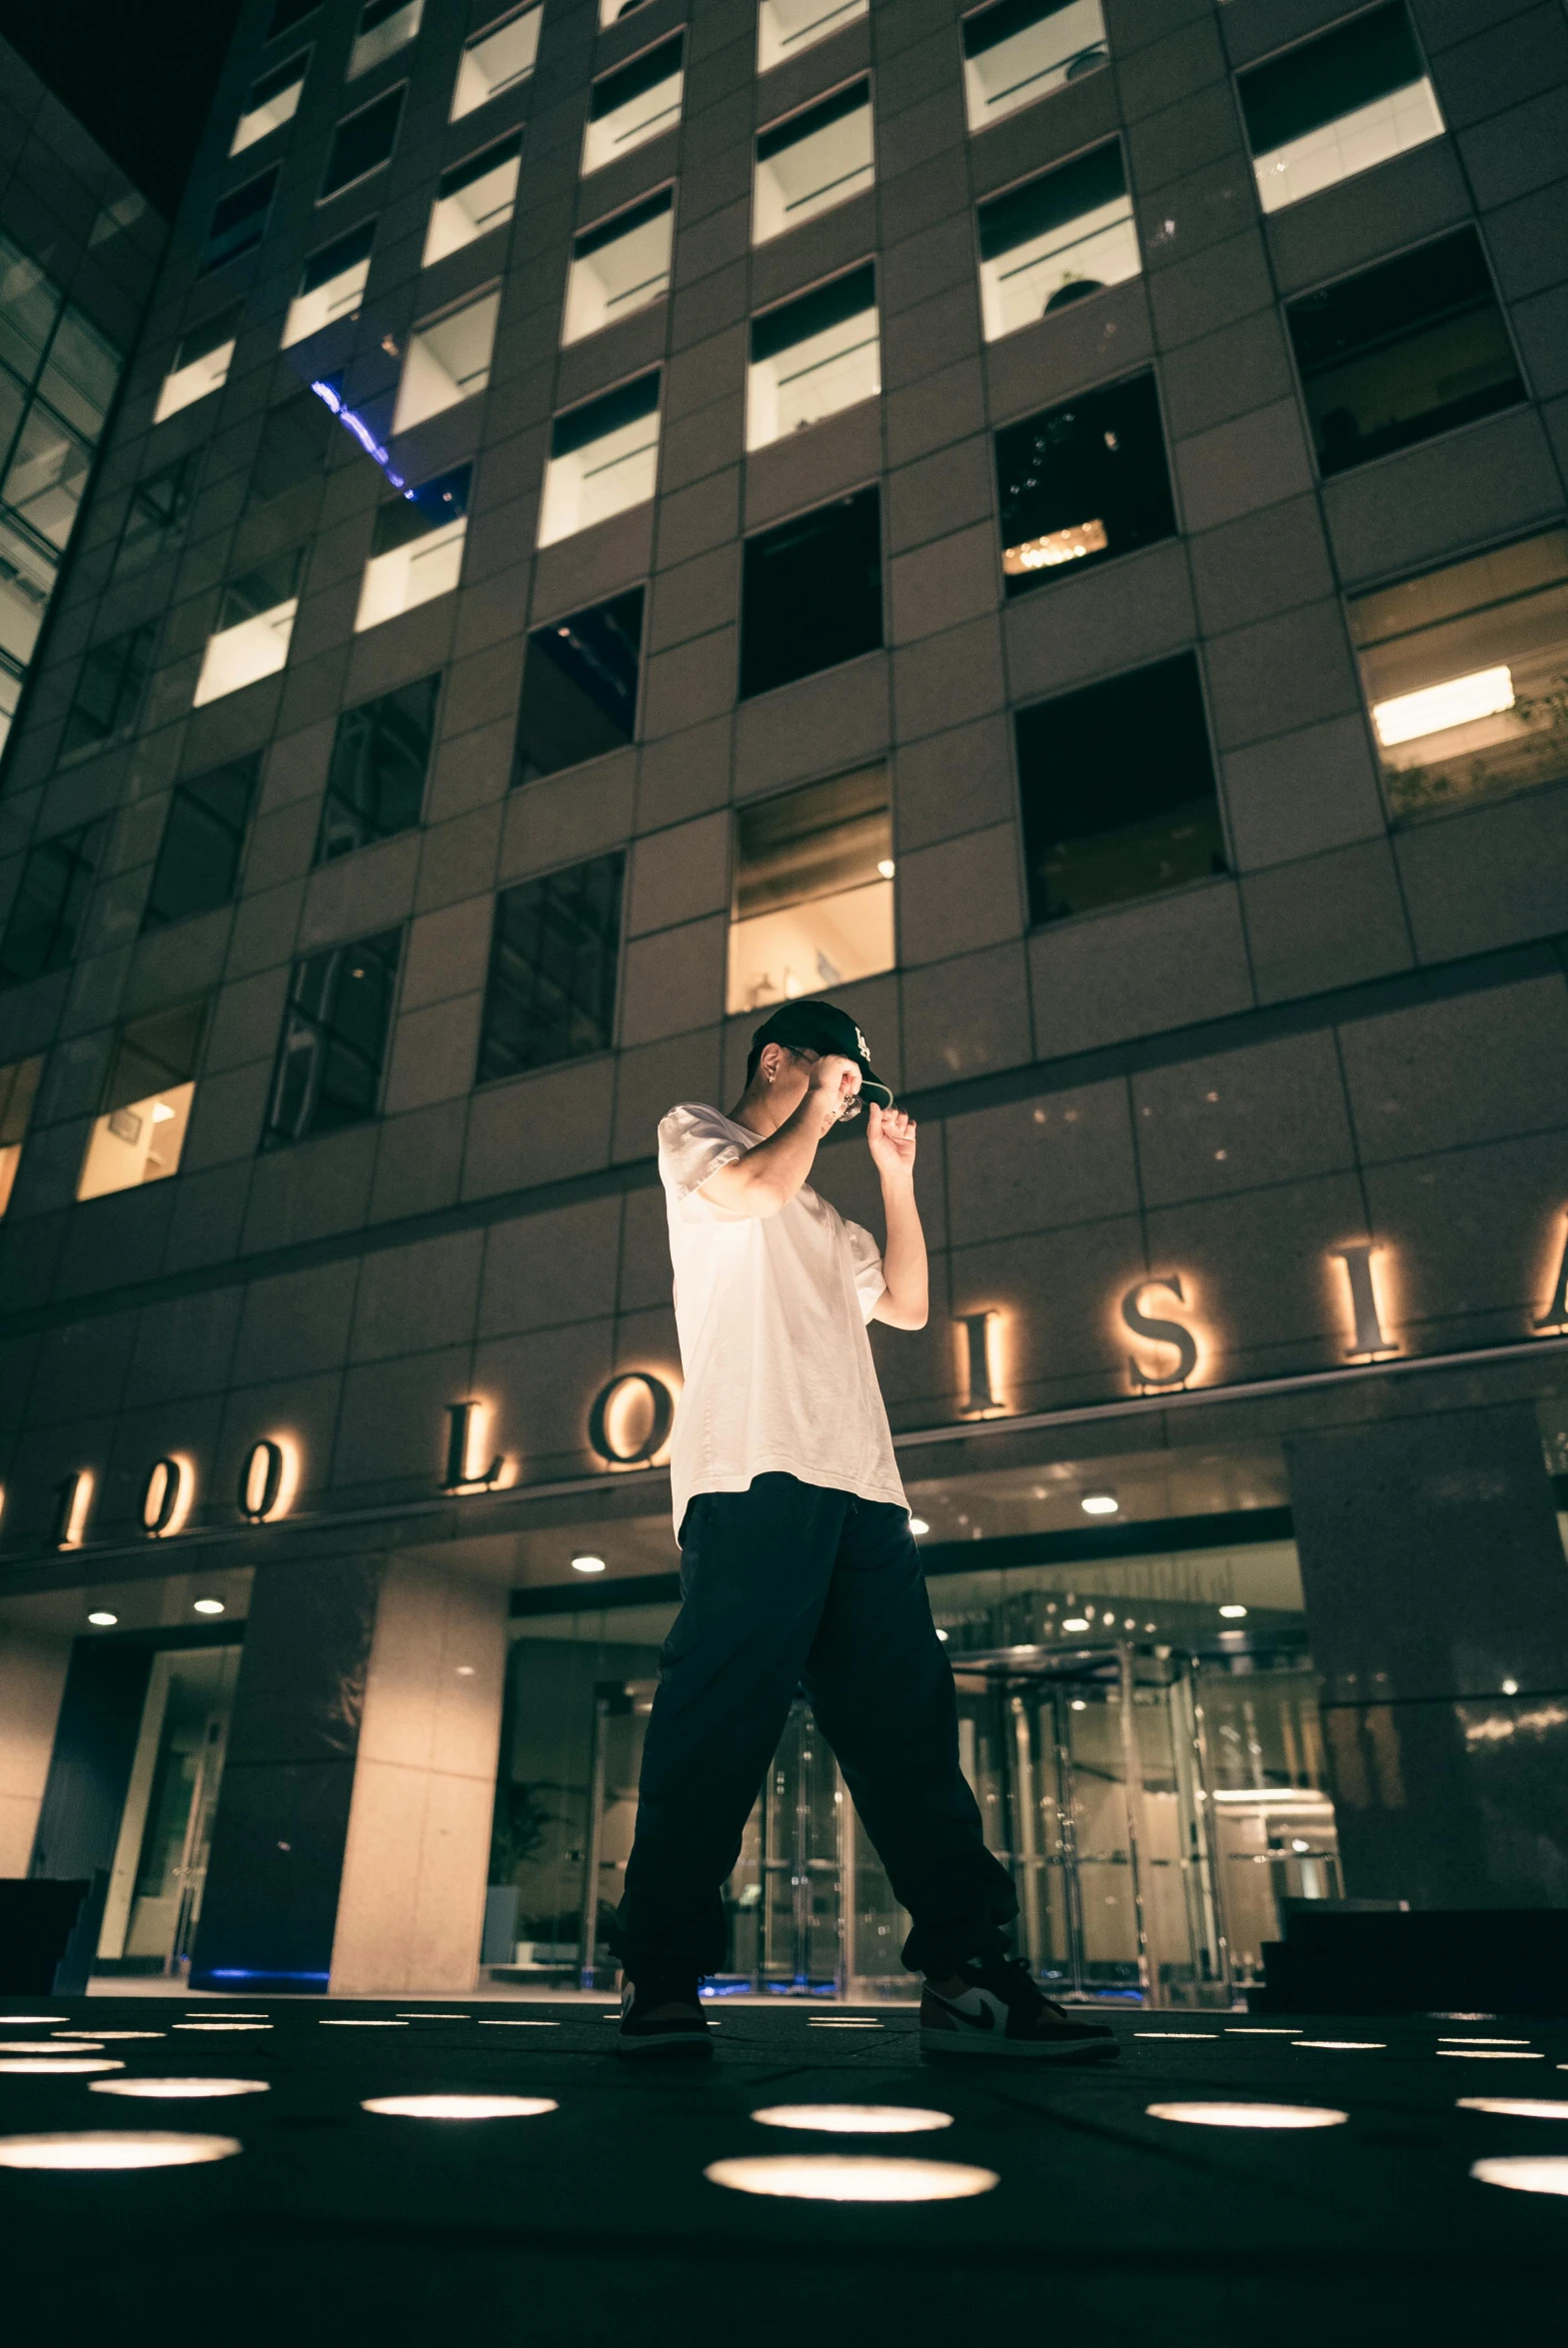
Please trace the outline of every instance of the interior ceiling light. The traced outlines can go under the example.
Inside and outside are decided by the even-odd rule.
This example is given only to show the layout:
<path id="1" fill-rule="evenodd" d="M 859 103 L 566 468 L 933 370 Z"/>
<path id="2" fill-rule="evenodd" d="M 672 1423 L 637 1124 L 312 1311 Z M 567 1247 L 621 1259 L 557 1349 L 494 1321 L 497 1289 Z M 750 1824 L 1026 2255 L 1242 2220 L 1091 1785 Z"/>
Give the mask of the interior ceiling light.
<path id="1" fill-rule="evenodd" d="M 970 2197 L 992 2190 L 1000 2180 L 993 2171 L 964 2164 L 884 2157 L 822 2154 L 750 2157 L 717 2161 L 705 2169 L 705 2176 L 716 2185 L 756 2195 L 852 2203 L 922 2202 Z"/>
<path id="2" fill-rule="evenodd" d="M 1287 2130 L 1324 2128 L 1346 2123 L 1349 2114 L 1336 2108 L 1264 2103 L 1209 2102 L 1154 2103 L 1146 2107 L 1147 2116 L 1176 2123 L 1247 2129 Z"/>
<path id="3" fill-rule="evenodd" d="M 1379 742 L 1385 749 L 1512 709 L 1515 699 L 1510 670 L 1506 665 L 1498 665 L 1373 705 L 1372 715 Z"/>
<path id="4" fill-rule="evenodd" d="M 1095 1492 L 1084 1495 L 1080 1501 L 1081 1510 L 1089 1515 L 1107 1515 L 1119 1512 L 1119 1503 L 1112 1494 L 1104 1492 Z"/>
<path id="5" fill-rule="evenodd" d="M 598 1574 L 607 1570 L 606 1562 L 601 1556 L 585 1553 L 573 1557 L 571 1564 L 574 1571 L 585 1574 Z"/>
<path id="6" fill-rule="evenodd" d="M 848 2134 L 900 2134 L 944 2129 L 952 2124 L 952 2114 L 916 2107 L 841 2104 L 835 2105 L 792 2104 L 765 2107 L 752 2111 L 751 2118 L 769 2127 Z"/>
<path id="7" fill-rule="evenodd" d="M 1063 1619 L 1061 1626 L 1064 1631 L 1071 1632 L 1083 1632 L 1088 1630 L 1089 1626 L 1087 1617 L 1076 1615 Z"/>
<path id="8" fill-rule="evenodd" d="M 128 2132 L 90 2131 L 0 2137 L 0 2167 L 64 2170 L 114 2170 L 178 2166 L 221 2160 L 242 2152 L 241 2142 L 230 2137 L 149 2131 Z"/>
<path id="9" fill-rule="evenodd" d="M 1522 2191 L 1568 2196 L 1568 2158 L 1560 2156 L 1505 2156 L 1477 2160 L 1468 2173 L 1479 2181 Z"/>
<path id="10" fill-rule="evenodd" d="M 222 1614 L 225 1610 L 225 1601 L 212 1597 L 204 1597 L 193 1600 L 193 1610 L 203 1615 L 214 1616 Z"/>
<path id="11" fill-rule="evenodd" d="M 1457 2100 L 1456 2108 L 1480 2112 L 1490 2115 L 1553 2120 L 1568 2120 L 1568 2100 L 1479 2097 L 1462 2097 Z"/>
<path id="12" fill-rule="evenodd" d="M 909 1519 L 909 1528 L 912 1534 L 917 1537 L 927 1533 L 930 1529 L 928 1521 L 921 1517 L 912 1514 Z"/>
<path id="13" fill-rule="evenodd" d="M 894 860 L 887 858 L 878 860 L 876 870 L 882 878 L 890 880 L 894 877 L 895 869 Z"/>
<path id="14" fill-rule="evenodd" d="M 269 2091 L 269 2083 L 260 2080 L 216 2077 L 139 2077 L 94 2081 L 89 2091 L 130 2097 L 172 2100 L 231 2097 Z"/>
<path id="15" fill-rule="evenodd" d="M 90 1625 L 101 1627 L 115 1626 L 118 1622 L 118 1616 L 108 1609 L 96 1609 L 88 1612 L 87 1619 Z"/>
<path id="16" fill-rule="evenodd" d="M 1241 1619 L 1247 1615 L 1249 1609 L 1243 1604 L 1236 1601 L 1219 1605 L 1218 1612 L 1222 1618 L 1231 1619 Z"/>
<path id="17" fill-rule="evenodd" d="M 1018 576 L 1067 563 L 1107 549 L 1108 539 L 1104 523 L 1097 519 L 1052 531 L 1004 549 L 1003 560 L 1004 574 Z"/>
<path id="18" fill-rule="evenodd" d="M 124 2069 L 123 2061 L 106 2057 L 79 2057 L 63 2051 L 58 2054 L 42 2052 L 35 2055 L 0 2058 L 0 2074 L 81 2074 Z"/>
<path id="19" fill-rule="evenodd" d="M 554 2099 L 508 2095 L 451 2093 L 447 2094 L 413 2094 L 364 2099 L 361 2108 L 377 2115 L 443 2120 L 473 2121 L 493 2118 L 542 2116 L 560 2108 Z"/>

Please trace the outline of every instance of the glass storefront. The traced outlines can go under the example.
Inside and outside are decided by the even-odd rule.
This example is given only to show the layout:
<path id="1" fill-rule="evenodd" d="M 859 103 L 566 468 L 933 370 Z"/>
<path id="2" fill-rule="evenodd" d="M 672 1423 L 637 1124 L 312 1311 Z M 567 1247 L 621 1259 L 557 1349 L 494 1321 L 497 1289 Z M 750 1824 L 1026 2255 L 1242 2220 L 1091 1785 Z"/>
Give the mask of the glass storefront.
<path id="1" fill-rule="evenodd" d="M 95 1970 L 176 1973 L 188 1965 L 199 1916 L 241 1648 L 237 1644 L 161 1650 L 154 1654 L 108 1890 Z"/>

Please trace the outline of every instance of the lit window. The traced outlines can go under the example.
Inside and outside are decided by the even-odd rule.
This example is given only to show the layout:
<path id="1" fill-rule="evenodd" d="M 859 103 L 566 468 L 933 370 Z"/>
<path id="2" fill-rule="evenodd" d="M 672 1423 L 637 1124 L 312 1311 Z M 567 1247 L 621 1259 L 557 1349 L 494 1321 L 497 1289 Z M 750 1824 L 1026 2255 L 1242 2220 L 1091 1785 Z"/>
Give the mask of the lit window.
<path id="1" fill-rule="evenodd" d="M 377 1112 L 402 946 L 402 931 L 394 930 L 363 941 L 326 950 L 294 965 L 262 1144 L 267 1151 L 368 1120 Z"/>
<path id="2" fill-rule="evenodd" d="M 872 486 L 747 539 L 743 552 L 741 694 L 745 699 L 879 648 L 883 640 L 878 491 Z"/>
<path id="3" fill-rule="evenodd" d="M 335 128 L 318 201 L 325 201 L 387 164 L 395 148 L 407 86 L 403 83 L 339 121 Z"/>
<path id="4" fill-rule="evenodd" d="M 354 630 L 359 633 L 455 589 L 461 573 L 471 472 L 467 465 L 383 502 L 376 514 L 371 556 L 364 571 Z"/>
<path id="5" fill-rule="evenodd" d="M 1153 667 L 1118 677 L 1018 712 L 1014 720 L 1031 920 L 1034 925 L 1147 896 L 1227 870 L 1209 740 L 1195 658 L 1188 652 Z"/>
<path id="6" fill-rule="evenodd" d="M 209 637 L 192 703 L 197 708 L 279 672 L 287 662 L 304 562 L 303 550 L 296 549 L 277 557 L 225 585 L 215 632 Z"/>
<path id="7" fill-rule="evenodd" d="M 312 51 L 303 50 L 259 78 L 250 88 L 235 130 L 229 153 L 231 157 L 255 144 L 292 119 L 297 111 Z"/>
<path id="8" fill-rule="evenodd" d="M 758 72 L 765 73 L 868 13 L 869 0 L 760 0 Z"/>
<path id="9" fill-rule="evenodd" d="M 297 390 L 269 410 L 247 488 L 250 499 L 265 503 L 313 478 L 320 478 L 336 434 L 329 409 L 311 390 Z"/>
<path id="10" fill-rule="evenodd" d="M 1286 304 L 1286 314 L 1321 470 L 1326 476 L 1422 441 L 1522 401 L 1525 390 L 1478 235 L 1468 227 Z"/>
<path id="11" fill-rule="evenodd" d="M 102 819 L 37 843 L 28 852 L 0 941 L 0 986 L 18 985 L 72 962 L 96 869 L 108 833 L 108 819 Z"/>
<path id="12" fill-rule="evenodd" d="M 871 187 L 875 174 L 869 82 L 863 79 L 762 133 L 757 140 L 753 221 L 753 244 L 769 240 Z"/>
<path id="13" fill-rule="evenodd" d="M 114 575 L 116 579 L 134 575 L 183 546 L 192 508 L 199 453 L 191 452 L 138 483 L 132 493 L 115 558 Z"/>
<path id="14" fill-rule="evenodd" d="M 44 1065 L 42 1056 L 0 1067 L 0 1216 L 8 1207 L 34 1102 Z"/>
<path id="15" fill-rule="evenodd" d="M 1073 161 L 1038 176 L 977 207 L 984 339 L 993 341 L 1139 273 L 1141 264 L 1120 144 L 1112 139 Z"/>
<path id="16" fill-rule="evenodd" d="M 1060 89 L 1106 62 L 1105 31 L 1099 0 L 999 0 L 997 4 L 963 18 L 964 76 L 968 126 L 974 132 Z"/>
<path id="17" fill-rule="evenodd" d="M 222 310 L 188 331 L 178 345 L 172 365 L 162 386 L 152 421 L 156 424 L 224 385 L 234 354 L 240 318 L 238 304 Z"/>
<path id="18" fill-rule="evenodd" d="M 287 349 L 336 320 L 357 317 L 368 276 L 377 223 L 374 216 L 357 228 L 305 258 L 298 288 L 287 314 L 279 347 Z"/>
<path id="19" fill-rule="evenodd" d="M 1349 617 L 1390 809 L 1396 818 L 1420 817 L 1559 781 L 1568 773 L 1568 534 L 1560 528 L 1350 601 Z"/>
<path id="20" fill-rule="evenodd" d="M 868 263 L 752 321 L 748 389 L 748 449 L 757 449 L 880 393 L 879 344 L 873 264 Z"/>
<path id="21" fill-rule="evenodd" d="M 393 419 L 394 432 L 401 433 L 487 389 L 500 304 L 500 292 L 493 288 L 416 328 L 410 336 Z"/>
<path id="22" fill-rule="evenodd" d="M 29 664 L 58 574 L 56 561 L 31 533 L 15 525 L 0 510 L 0 664 L 14 664 L 18 678 Z"/>
<path id="23" fill-rule="evenodd" d="M 420 820 L 434 736 L 440 679 L 433 675 L 343 712 L 338 719 L 314 862 L 319 865 L 414 827 Z"/>
<path id="24" fill-rule="evenodd" d="M 1403 1 L 1391 0 L 1239 74 L 1238 87 L 1262 210 L 1271 213 L 1443 134 L 1444 125 Z"/>
<path id="25" fill-rule="evenodd" d="M 511 10 L 464 44 L 449 117 L 455 121 L 525 80 L 535 67 L 544 9 L 537 4 Z"/>
<path id="26" fill-rule="evenodd" d="M 36 388 L 88 443 L 96 444 L 101 434 L 123 363 L 119 352 L 73 307 L 67 304 L 58 323 Z"/>
<path id="27" fill-rule="evenodd" d="M 214 208 L 198 262 L 198 275 L 204 275 L 257 248 L 263 240 L 279 175 L 278 167 L 274 165 L 222 198 Z"/>
<path id="28" fill-rule="evenodd" d="M 535 630 L 530 637 L 526 654 L 512 779 L 514 788 L 631 744 L 635 735 L 644 595 L 640 587 L 609 602 Z"/>
<path id="29" fill-rule="evenodd" d="M 440 176 L 421 264 L 427 267 L 513 219 L 520 168 L 522 137 L 521 130 L 471 156 Z"/>
<path id="30" fill-rule="evenodd" d="M 656 484 L 660 422 L 660 373 L 656 371 L 556 419 L 552 430 L 551 453 L 545 476 L 538 540 L 543 548 L 652 499 Z"/>
<path id="31" fill-rule="evenodd" d="M 481 1084 L 608 1050 L 613 1041 L 625 858 L 617 852 L 501 891 L 497 899 L 476 1079 Z"/>
<path id="32" fill-rule="evenodd" d="M 581 168 L 584 176 L 606 166 L 650 140 L 675 127 L 680 117 L 684 82 L 683 63 L 684 35 L 678 34 L 592 84 L 588 119 L 585 129 Z"/>
<path id="33" fill-rule="evenodd" d="M 893 968 L 894 940 L 891 817 L 886 770 L 878 765 L 741 808 L 736 815 L 736 883 L 729 943 L 728 1011 L 733 1014 L 840 986 Z"/>
<path id="34" fill-rule="evenodd" d="M 149 623 L 91 648 L 83 660 L 61 743 L 62 760 L 124 740 L 135 728 L 156 642 L 156 625 Z"/>
<path id="35" fill-rule="evenodd" d="M 359 16 L 357 32 L 350 54 L 345 79 L 351 81 L 360 77 L 413 40 L 419 32 L 423 11 L 423 0 L 365 0 Z"/>
<path id="36" fill-rule="evenodd" d="M 1016 596 L 1071 567 L 1106 560 L 1173 535 L 1175 519 L 1154 377 L 1151 372 L 1082 396 L 997 432 L 995 446 L 1005 593 Z"/>
<path id="37" fill-rule="evenodd" d="M 177 785 L 172 797 L 141 923 L 144 932 L 202 913 L 233 901 L 259 773 L 259 755 L 252 755 Z"/>
<path id="38" fill-rule="evenodd" d="M 673 232 L 673 191 L 668 188 L 576 236 L 566 298 L 562 341 L 568 345 L 664 299 L 669 289 Z"/>
<path id="39" fill-rule="evenodd" d="M 201 1000 L 139 1019 L 120 1030 L 104 1098 L 104 1109 L 91 1131 L 77 1186 L 77 1199 L 83 1200 L 170 1176 L 178 1170 L 195 1090 L 194 1080 L 207 1006 Z"/>

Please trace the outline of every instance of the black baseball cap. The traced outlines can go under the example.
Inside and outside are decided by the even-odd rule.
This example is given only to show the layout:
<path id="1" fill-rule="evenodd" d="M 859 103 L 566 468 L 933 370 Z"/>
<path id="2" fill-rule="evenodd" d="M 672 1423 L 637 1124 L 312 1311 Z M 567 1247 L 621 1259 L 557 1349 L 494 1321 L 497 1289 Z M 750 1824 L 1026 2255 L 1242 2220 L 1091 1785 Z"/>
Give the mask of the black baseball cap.
<path id="1" fill-rule="evenodd" d="M 847 1014 L 826 1002 L 811 1001 L 785 1003 L 753 1035 L 752 1048 L 755 1056 L 768 1043 L 845 1057 L 860 1069 L 862 1097 L 885 1110 L 893 1105 L 893 1092 L 871 1069 L 867 1042 L 855 1022 Z"/>

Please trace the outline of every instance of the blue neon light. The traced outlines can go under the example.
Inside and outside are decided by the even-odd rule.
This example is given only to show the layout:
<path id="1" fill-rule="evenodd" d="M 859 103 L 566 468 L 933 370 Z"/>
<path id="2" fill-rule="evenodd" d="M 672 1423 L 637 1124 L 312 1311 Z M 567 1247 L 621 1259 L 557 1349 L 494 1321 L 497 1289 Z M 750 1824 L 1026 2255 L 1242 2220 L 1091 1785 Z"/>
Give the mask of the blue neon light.
<path id="1" fill-rule="evenodd" d="M 289 1980 L 327 1982 L 331 1975 L 326 1971 L 296 1971 L 238 1968 L 210 1968 L 204 1972 L 203 1977 L 212 1980 L 277 1981 Z"/>
<path id="2" fill-rule="evenodd" d="M 405 489 L 405 478 L 392 471 L 388 449 L 380 445 L 362 419 L 345 405 L 334 387 L 328 382 L 317 380 L 310 387 L 380 467 L 386 471 L 390 482 L 396 488 Z M 277 1977 L 319 1978 L 314 1975 L 284 1976 Z"/>

